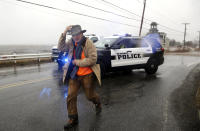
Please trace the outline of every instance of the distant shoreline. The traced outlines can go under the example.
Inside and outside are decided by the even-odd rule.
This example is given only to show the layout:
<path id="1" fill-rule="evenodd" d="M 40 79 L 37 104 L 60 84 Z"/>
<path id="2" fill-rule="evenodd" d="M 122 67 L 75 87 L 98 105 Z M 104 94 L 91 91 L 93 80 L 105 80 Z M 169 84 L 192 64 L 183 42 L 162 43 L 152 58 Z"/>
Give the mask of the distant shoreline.
<path id="1" fill-rule="evenodd" d="M 51 49 L 53 45 L 0 45 L 0 55 L 9 55 L 14 53 L 18 54 L 29 53 L 42 53 L 51 52 Z"/>

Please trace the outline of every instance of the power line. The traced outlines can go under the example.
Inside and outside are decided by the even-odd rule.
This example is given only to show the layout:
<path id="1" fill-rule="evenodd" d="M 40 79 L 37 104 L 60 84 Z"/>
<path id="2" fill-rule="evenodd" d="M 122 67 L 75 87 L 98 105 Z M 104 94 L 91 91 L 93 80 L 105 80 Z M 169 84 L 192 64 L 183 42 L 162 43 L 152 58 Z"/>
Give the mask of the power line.
<path id="1" fill-rule="evenodd" d="M 25 8 L 30 10 L 30 7 L 26 5 L 18 4 L 17 5 L 16 1 L 11 1 L 13 2 L 6 0 L 0 0 L 0 2 L 4 2 L 9 3 L 9 4 L 14 5 Z M 63 16 L 64 15 L 66 16 L 66 14 L 58 14 L 52 13 L 53 12 L 50 13 L 46 11 L 42 10 L 33 10 L 36 11 L 40 13 L 42 12 L 43 13 L 47 13 L 45 14 L 51 15 L 57 17 L 63 18 Z M 63 15 L 61 16 L 59 15 Z"/>
<path id="2" fill-rule="evenodd" d="M 106 19 L 96 17 L 83 14 L 70 11 L 56 8 L 54 7 L 43 5 L 39 4 L 26 1 L 20 0 L 16 0 L 16 1 L 25 3 L 30 4 L 37 6 L 39 6 L 52 9 L 56 10 L 70 13 L 83 16 L 96 19 L 109 22 L 123 25 L 136 28 L 140 28 L 138 27 L 133 25 L 122 23 L 119 22 Z M 143 28 L 147 30 L 149 29 L 147 28 Z"/>
<path id="3" fill-rule="evenodd" d="M 154 9 L 150 8 L 149 9 L 150 9 L 154 12 L 155 12 L 159 14 L 161 15 L 159 16 L 162 16 L 167 17 L 168 21 L 170 18 L 170 20 L 173 24 L 177 24 L 178 23 L 174 21 L 173 22 L 171 18 L 166 15 L 165 15 L 158 11 Z M 137 0 L 138 3 L 143 4 L 140 0 Z M 148 8 L 148 6 L 146 7 Z"/>
<path id="4" fill-rule="evenodd" d="M 159 25 L 161 26 L 169 29 L 172 30 L 182 33 L 184 32 L 180 31 L 179 31 L 172 28 L 168 27 L 164 25 Z M 151 9 L 155 12 L 157 12 L 161 15 L 165 17 L 167 16 L 166 15 L 161 14 L 160 12 L 156 11 L 153 9 Z M 137 0 L 138 3 L 143 4 L 141 1 Z M 168 18 L 170 18 L 171 21 L 171 18 L 169 17 L 167 15 Z M 172 23 L 175 24 L 175 22 Z M 148 6 L 147 7 L 148 9 Z"/>
<path id="5" fill-rule="evenodd" d="M 141 17 L 141 16 L 128 10 L 121 7 L 112 3 L 105 0 L 100 0 L 110 5 L 118 8 L 127 12 L 136 16 Z M 161 26 L 168 29 L 172 30 L 176 32 L 182 33 L 184 33 L 178 30 L 174 29 L 173 29 L 164 25 L 160 24 L 159 25 Z M 144 19 L 148 21 L 153 22 L 152 20 L 145 18 Z"/>
<path id="6" fill-rule="evenodd" d="M 113 12 L 109 11 L 94 7 L 94 6 L 87 5 L 80 2 L 79 2 L 72 0 L 67 0 L 69 1 L 80 5 L 95 9 L 101 11 L 112 14 L 118 16 L 129 19 L 137 21 L 141 21 L 140 20 L 132 18 L 122 15 L 117 14 Z M 167 28 L 174 31 L 178 32 L 183 33 L 183 32 L 175 30 L 175 29 L 162 25 L 159 25 L 165 28 Z M 120 7 L 115 5 L 115 8 L 116 7 L 122 9 L 124 8 L 122 8 Z M 136 14 L 132 12 L 131 13 L 133 13 L 135 15 L 139 16 L 140 18 L 140 16 Z M 145 22 L 143 23 L 148 24 L 149 24 L 151 23 Z M 107 3 L 107 1 L 103 0 L 102 1 Z M 113 4 L 109 2 L 108 3 L 113 5 L 115 4 Z M 127 12 L 128 10 L 125 9 Z M 153 22 L 150 20 L 149 20 L 149 21 Z M 128 12 L 130 13 L 130 11 Z M 146 19 L 145 17 L 144 19 Z"/>
<path id="7" fill-rule="evenodd" d="M 84 14 L 71 11 L 67 10 L 65 10 L 54 7 L 41 4 L 30 2 L 22 0 L 16 0 L 16 1 L 24 3 L 33 5 L 47 8 L 60 11 L 69 13 L 78 15 L 87 17 L 100 20 L 109 22 L 118 24 L 127 26 L 136 28 L 140 28 L 137 26 L 132 25 L 119 22 L 106 19 L 98 17 L 88 15 Z"/>
<path id="8" fill-rule="evenodd" d="M 136 16 L 141 17 L 141 16 L 128 10 L 114 4 L 105 0 L 100 0 L 108 4 L 118 8 L 127 12 Z"/>
<path id="9" fill-rule="evenodd" d="M 185 32 L 179 31 L 177 30 L 163 25 L 159 25 L 173 31 L 180 33 L 184 33 Z"/>
<path id="10" fill-rule="evenodd" d="M 67 0 L 69 1 L 83 6 L 91 8 L 104 12 L 108 13 L 121 17 L 128 19 L 135 20 L 136 21 L 140 21 L 140 20 L 132 18 L 122 15 L 117 14 L 113 12 L 105 10 L 98 8 L 97 8 L 93 6 L 87 5 L 83 3 L 72 0 Z"/>
<path id="11" fill-rule="evenodd" d="M 141 17 L 141 16 L 126 9 L 122 8 L 121 7 L 114 4 L 105 0 L 100 0 L 103 1 L 105 3 L 109 4 L 110 5 L 118 8 L 132 14 L 137 16 L 140 17 Z M 165 28 L 176 32 L 183 33 L 182 31 L 179 31 L 175 29 L 171 28 L 161 24 L 159 24 L 160 26 Z M 144 19 L 148 21 L 153 22 L 153 21 L 145 18 Z M 151 23 L 145 22 L 143 23 L 148 24 L 149 24 Z M 141 2 L 138 0 L 136 0 L 140 3 L 143 3 Z"/>

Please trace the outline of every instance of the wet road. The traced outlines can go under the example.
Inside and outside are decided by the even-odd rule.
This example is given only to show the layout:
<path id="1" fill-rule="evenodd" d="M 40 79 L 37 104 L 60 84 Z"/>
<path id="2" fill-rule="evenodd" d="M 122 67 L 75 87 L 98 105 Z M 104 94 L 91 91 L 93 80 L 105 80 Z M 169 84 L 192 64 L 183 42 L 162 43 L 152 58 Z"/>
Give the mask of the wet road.
<path id="1" fill-rule="evenodd" d="M 199 57 L 179 56 L 166 55 L 164 65 L 160 66 L 156 75 L 149 76 L 142 70 L 135 70 L 128 73 L 121 72 L 108 74 L 104 80 L 103 78 L 103 86 L 97 90 L 101 96 L 101 98 L 103 105 L 103 110 L 101 114 L 97 116 L 95 114 L 94 106 L 87 100 L 81 89 L 78 98 L 79 125 L 71 130 L 86 131 L 128 131 L 132 130 L 137 131 L 175 131 L 184 130 L 183 125 L 180 125 L 175 113 L 171 106 L 171 98 L 173 94 L 177 95 L 173 92 L 180 87 L 188 74 L 200 61 Z M 57 67 L 55 63 L 48 64 L 43 64 L 39 66 L 32 66 L 12 68 L 0 68 L 0 131 L 62 131 L 64 123 L 67 121 L 67 112 L 65 100 L 67 96 L 67 86 L 63 85 L 61 81 L 62 73 L 57 71 Z"/>

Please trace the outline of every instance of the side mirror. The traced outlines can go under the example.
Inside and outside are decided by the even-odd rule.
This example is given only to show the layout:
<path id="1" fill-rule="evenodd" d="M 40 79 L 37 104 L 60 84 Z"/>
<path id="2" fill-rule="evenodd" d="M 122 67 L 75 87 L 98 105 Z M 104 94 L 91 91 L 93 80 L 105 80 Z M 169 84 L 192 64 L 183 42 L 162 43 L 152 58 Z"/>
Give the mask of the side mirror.
<path id="1" fill-rule="evenodd" d="M 95 43 L 99 40 L 96 39 L 92 41 L 94 42 L 92 43 Z"/>
<path id="2" fill-rule="evenodd" d="M 109 47 L 110 49 L 109 44 L 106 44 L 104 45 L 106 49 L 109 49 Z"/>
<path id="3" fill-rule="evenodd" d="M 110 46 L 107 44 L 105 44 L 105 47 L 108 48 Z"/>

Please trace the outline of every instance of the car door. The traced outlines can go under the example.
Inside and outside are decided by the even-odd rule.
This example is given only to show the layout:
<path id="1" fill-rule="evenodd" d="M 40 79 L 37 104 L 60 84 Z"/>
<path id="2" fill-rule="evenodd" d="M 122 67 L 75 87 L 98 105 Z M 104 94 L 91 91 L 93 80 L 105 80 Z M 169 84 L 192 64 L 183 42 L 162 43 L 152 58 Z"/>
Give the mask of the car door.
<path id="1" fill-rule="evenodd" d="M 131 44 L 130 46 L 131 43 L 129 43 L 129 39 L 124 39 L 120 41 L 119 42 L 114 44 L 111 48 L 111 66 L 114 67 L 126 66 L 131 65 L 131 59 L 132 55 L 131 55 L 133 51 L 132 48 Z"/>
<path id="2" fill-rule="evenodd" d="M 111 49 L 111 65 L 112 67 L 129 66 L 134 65 L 145 64 L 148 60 L 148 59 L 145 55 L 145 51 L 148 50 L 151 52 L 150 48 L 147 47 L 143 48 L 142 48 L 141 44 L 141 40 L 140 39 L 128 38 L 130 39 L 126 38 L 128 39 L 124 39 L 118 43 L 114 45 L 113 44 L 113 49 Z"/>
<path id="3" fill-rule="evenodd" d="M 131 63 L 134 65 L 146 64 L 149 58 L 152 53 L 152 49 L 151 47 L 147 45 L 148 44 L 143 42 L 145 41 L 143 41 L 139 38 L 132 38 L 130 41 L 131 44 L 132 42 L 133 48 L 132 50 L 134 55 L 138 55 L 140 57 L 135 58 L 135 57 L 133 58 Z"/>

